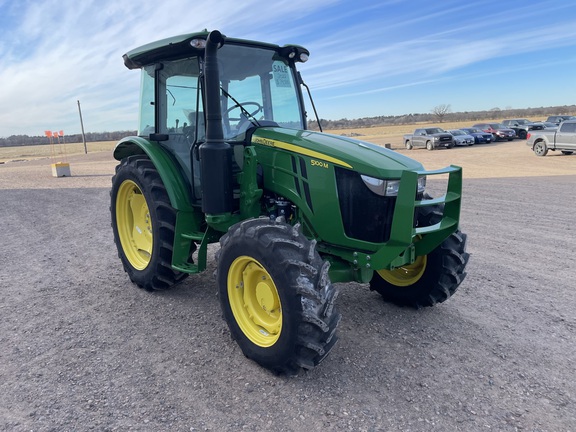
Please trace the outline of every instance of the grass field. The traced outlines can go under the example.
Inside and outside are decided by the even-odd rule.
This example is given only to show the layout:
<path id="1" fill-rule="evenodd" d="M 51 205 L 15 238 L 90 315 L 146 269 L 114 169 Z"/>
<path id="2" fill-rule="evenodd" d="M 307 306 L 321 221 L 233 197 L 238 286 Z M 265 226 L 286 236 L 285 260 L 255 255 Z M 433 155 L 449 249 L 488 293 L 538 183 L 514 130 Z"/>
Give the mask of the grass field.
<path id="1" fill-rule="evenodd" d="M 76 155 L 85 153 L 84 143 L 67 143 L 65 144 L 52 146 L 48 145 L 25 146 L 5 147 L 0 147 L 0 163 L 17 160 L 26 160 L 33 159 L 52 158 L 56 162 L 65 161 L 68 156 Z M 117 141 L 107 141 L 105 142 L 91 142 L 87 143 L 87 149 L 88 153 L 106 151 L 112 151 Z"/>

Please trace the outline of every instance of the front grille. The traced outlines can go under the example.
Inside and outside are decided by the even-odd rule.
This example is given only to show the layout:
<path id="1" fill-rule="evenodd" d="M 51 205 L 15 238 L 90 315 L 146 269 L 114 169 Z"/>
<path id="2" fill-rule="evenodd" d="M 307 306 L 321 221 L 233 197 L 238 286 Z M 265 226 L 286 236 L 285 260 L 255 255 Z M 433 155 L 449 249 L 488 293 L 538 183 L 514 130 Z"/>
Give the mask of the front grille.
<path id="1" fill-rule="evenodd" d="M 361 178 L 359 173 L 335 166 L 340 208 L 346 235 L 351 238 L 377 243 L 383 243 L 389 240 L 396 197 L 385 197 L 375 194 L 367 188 Z"/>

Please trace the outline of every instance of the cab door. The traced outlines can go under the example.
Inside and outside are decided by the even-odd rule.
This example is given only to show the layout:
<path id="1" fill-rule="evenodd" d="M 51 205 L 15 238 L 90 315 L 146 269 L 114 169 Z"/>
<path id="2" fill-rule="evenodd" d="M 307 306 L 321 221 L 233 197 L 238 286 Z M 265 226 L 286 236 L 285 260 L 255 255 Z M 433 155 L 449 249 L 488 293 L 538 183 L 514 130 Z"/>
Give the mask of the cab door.
<path id="1" fill-rule="evenodd" d="M 564 150 L 576 150 L 576 122 L 563 122 L 560 126 L 556 134 L 555 143 L 555 147 Z"/>
<path id="2" fill-rule="evenodd" d="M 178 165 L 178 169 L 185 179 L 190 189 L 192 201 L 198 202 L 201 198 L 200 168 L 197 148 L 205 139 L 205 122 L 199 77 L 200 71 L 197 57 L 163 62 L 160 68 L 156 67 L 156 93 L 154 97 L 155 121 L 155 129 L 162 138 L 159 144 L 173 156 Z"/>
<path id="3" fill-rule="evenodd" d="M 425 146 L 425 143 L 427 138 L 425 129 L 417 129 L 414 131 L 413 140 L 413 146 Z"/>

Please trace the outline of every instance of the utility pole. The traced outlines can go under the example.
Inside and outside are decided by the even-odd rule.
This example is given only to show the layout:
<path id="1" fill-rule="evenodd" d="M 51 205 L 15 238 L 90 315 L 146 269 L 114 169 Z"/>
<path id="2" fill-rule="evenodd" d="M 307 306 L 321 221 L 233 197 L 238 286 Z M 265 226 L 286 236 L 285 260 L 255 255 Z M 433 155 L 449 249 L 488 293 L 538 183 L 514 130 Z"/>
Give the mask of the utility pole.
<path id="1" fill-rule="evenodd" d="M 87 153 L 87 147 L 84 129 L 82 116 L 80 104 L 80 103 L 79 99 L 77 102 L 81 126 L 82 135 L 85 153 L 86 155 Z"/>

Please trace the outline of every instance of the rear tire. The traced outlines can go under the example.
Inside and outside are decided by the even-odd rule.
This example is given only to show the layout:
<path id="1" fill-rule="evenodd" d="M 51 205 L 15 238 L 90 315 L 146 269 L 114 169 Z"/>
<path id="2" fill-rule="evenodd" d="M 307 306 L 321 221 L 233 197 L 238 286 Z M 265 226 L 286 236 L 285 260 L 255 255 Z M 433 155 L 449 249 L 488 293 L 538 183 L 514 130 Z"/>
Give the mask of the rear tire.
<path id="1" fill-rule="evenodd" d="M 217 278 L 221 307 L 232 336 L 237 342 L 245 356 L 276 373 L 294 375 L 301 369 L 312 369 L 324 359 L 337 341 L 336 329 L 341 316 L 333 307 L 338 292 L 330 282 L 328 275 L 329 264 L 321 259 L 315 248 L 316 242 L 308 240 L 300 231 L 298 226 L 294 227 L 284 223 L 271 221 L 267 217 L 245 221 L 235 225 L 220 240 L 221 248 L 217 256 L 218 265 Z"/>
<path id="2" fill-rule="evenodd" d="M 412 150 L 413 148 L 413 147 L 412 143 L 408 140 L 405 142 L 405 146 L 407 150 Z"/>
<path id="3" fill-rule="evenodd" d="M 526 139 L 527 137 L 527 131 L 524 130 L 520 130 L 518 134 L 518 137 L 521 139 Z"/>
<path id="4" fill-rule="evenodd" d="M 548 148 L 545 142 L 543 141 L 538 141 L 534 144 L 533 149 L 534 153 L 538 156 L 545 156 L 548 152 Z"/>
<path id="5" fill-rule="evenodd" d="M 171 266 L 176 216 L 176 211 L 171 205 L 166 189 L 154 165 L 146 156 L 136 155 L 123 159 L 116 168 L 116 172 L 112 179 L 111 200 L 111 223 L 118 252 L 124 268 L 132 282 L 148 291 L 168 289 L 185 279 L 189 274 L 174 271 Z"/>
<path id="6" fill-rule="evenodd" d="M 465 252 L 467 235 L 458 230 L 447 238 L 434 250 L 426 256 L 417 257 L 416 261 L 412 264 L 401 267 L 391 271 L 385 270 L 375 271 L 369 288 L 381 294 L 384 300 L 402 306 L 407 306 L 417 308 L 434 305 L 443 302 L 453 295 L 466 276 L 465 268 L 469 259 L 469 254 Z M 424 207 L 418 220 L 420 225 L 425 226 L 436 223 L 441 219 L 442 215 L 438 207 Z"/>

